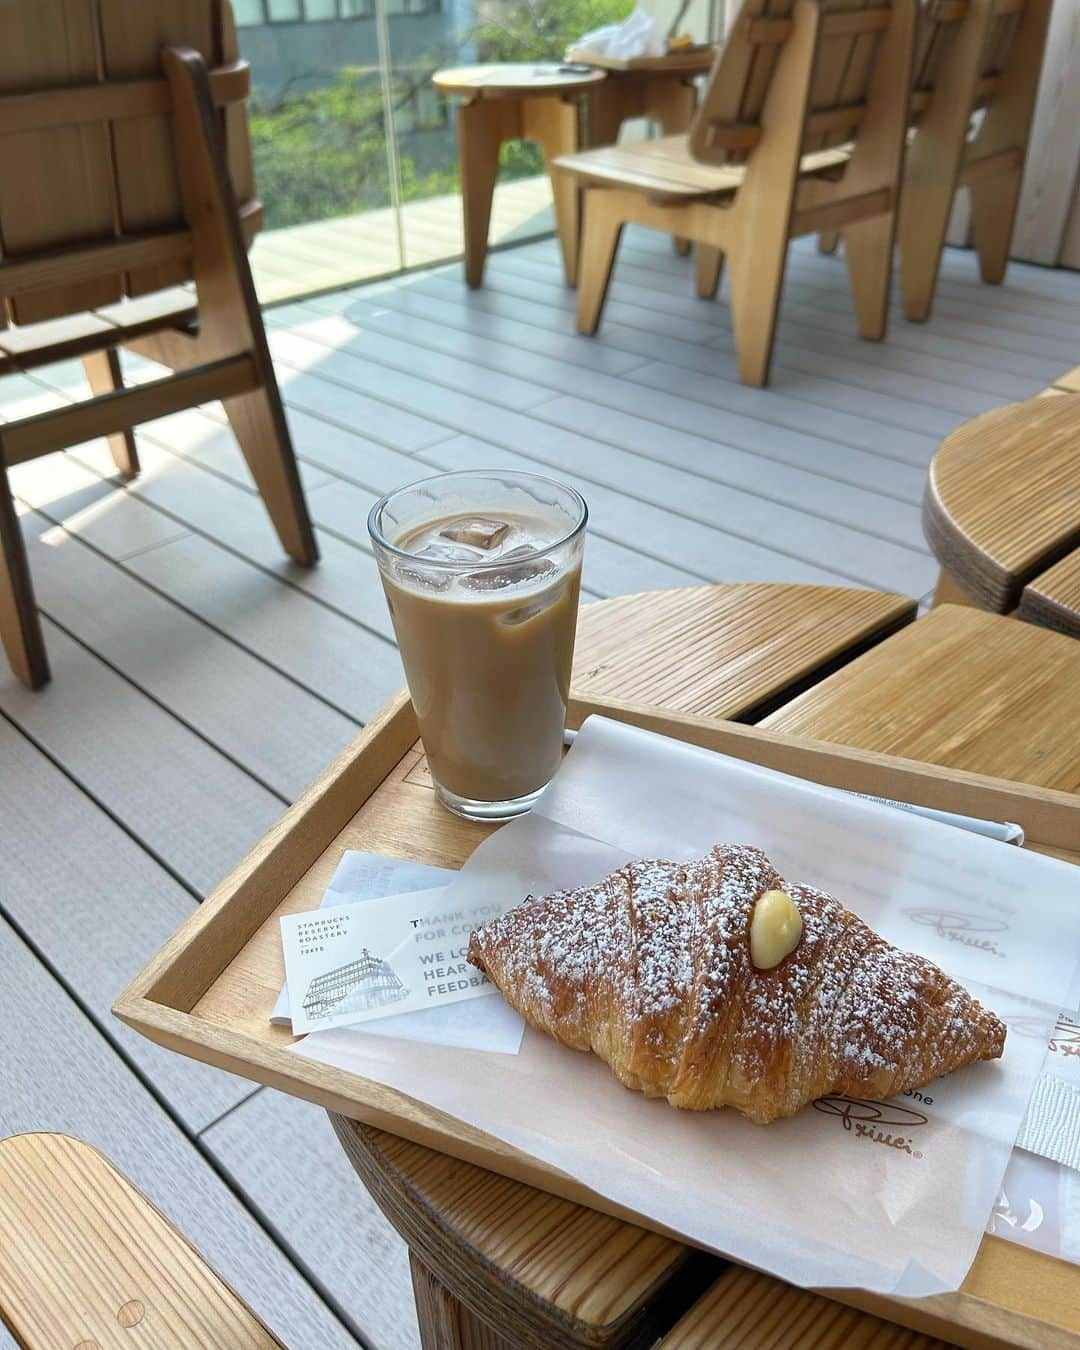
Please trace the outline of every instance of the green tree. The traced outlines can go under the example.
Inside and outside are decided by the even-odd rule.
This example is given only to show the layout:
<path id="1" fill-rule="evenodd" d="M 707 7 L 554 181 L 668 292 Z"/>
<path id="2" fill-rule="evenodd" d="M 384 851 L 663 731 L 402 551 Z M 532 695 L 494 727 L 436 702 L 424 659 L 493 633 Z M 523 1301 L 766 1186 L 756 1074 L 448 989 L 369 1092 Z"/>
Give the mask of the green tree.
<path id="1" fill-rule="evenodd" d="M 568 46 L 589 30 L 627 18 L 634 6 L 634 0 L 480 0 L 477 7 L 476 45 L 480 59 L 494 61 L 561 60 Z"/>
<path id="2" fill-rule="evenodd" d="M 286 89 L 273 98 L 257 95 L 252 99 L 250 123 L 259 192 L 266 205 L 266 226 L 273 229 L 387 206 L 391 200 L 385 139 L 386 129 L 379 71 L 372 67 L 344 67 L 334 83 L 299 94 Z M 438 67 L 455 61 L 460 50 L 471 47 L 484 61 L 559 60 L 571 42 L 589 29 L 624 18 L 631 10 L 634 0 L 480 0 L 475 27 L 408 69 L 393 71 L 393 107 L 405 109 Z M 456 156 L 438 170 L 420 174 L 407 153 L 398 157 L 404 199 L 454 193 L 460 188 Z M 531 176 L 544 171 L 538 148 L 521 142 L 503 146 L 502 178 Z"/>
<path id="3" fill-rule="evenodd" d="M 386 205 L 389 193 L 381 88 L 377 71 L 346 68 L 332 85 L 265 104 L 253 100 L 250 122 L 259 193 L 266 204 L 268 228 L 275 228 Z"/>

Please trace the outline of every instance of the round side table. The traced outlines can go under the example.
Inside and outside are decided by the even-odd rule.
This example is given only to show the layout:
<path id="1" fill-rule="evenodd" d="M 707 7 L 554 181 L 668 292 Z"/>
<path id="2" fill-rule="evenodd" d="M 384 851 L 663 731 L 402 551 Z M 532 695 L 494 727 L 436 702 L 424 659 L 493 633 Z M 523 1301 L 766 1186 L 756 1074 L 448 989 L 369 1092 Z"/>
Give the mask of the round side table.
<path id="1" fill-rule="evenodd" d="M 578 189 L 572 177 L 552 172 L 552 164 L 559 155 L 574 153 L 583 146 L 582 94 L 607 79 L 602 70 L 576 71 L 556 63 L 485 64 L 437 71 L 432 80 L 439 92 L 464 99 L 458 110 L 458 143 L 464 223 L 466 280 L 471 288 L 482 285 L 493 194 L 498 171 L 499 151 L 503 141 L 523 139 L 537 143 L 542 150 L 552 185 L 556 225 L 568 284 L 575 284 L 579 229 Z"/>
<path id="2" fill-rule="evenodd" d="M 432 80 L 439 92 L 463 99 L 457 117 L 464 221 L 466 282 L 473 288 L 482 284 L 500 146 L 506 140 L 525 139 L 537 143 L 542 149 L 552 187 L 556 225 L 567 284 L 576 284 L 580 223 L 580 191 L 572 176 L 551 170 L 555 158 L 584 148 L 614 143 L 625 120 L 642 118 L 657 122 L 666 136 L 688 131 L 697 105 L 696 78 L 708 71 L 716 52 L 710 46 L 686 53 L 582 69 L 591 59 L 582 56 L 582 64 L 538 63 L 487 64 L 437 71 Z"/>

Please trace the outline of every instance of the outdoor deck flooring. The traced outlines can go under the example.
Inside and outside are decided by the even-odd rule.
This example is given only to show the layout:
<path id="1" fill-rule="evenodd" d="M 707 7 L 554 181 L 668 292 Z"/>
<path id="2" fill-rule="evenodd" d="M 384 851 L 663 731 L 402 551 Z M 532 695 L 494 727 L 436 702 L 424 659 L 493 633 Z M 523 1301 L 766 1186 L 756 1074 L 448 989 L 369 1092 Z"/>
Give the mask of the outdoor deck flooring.
<path id="1" fill-rule="evenodd" d="M 264 305 L 301 295 L 362 282 L 407 268 L 417 268 L 461 256 L 464 247 L 460 199 L 456 194 L 410 200 L 402 205 L 400 242 L 395 211 L 389 206 L 356 214 L 265 231 L 256 238 L 250 257 L 259 299 Z M 539 236 L 553 229 L 550 183 L 546 175 L 504 182 L 496 186 L 489 235 L 493 247 Z"/>
<path id="2" fill-rule="evenodd" d="M 690 268 L 660 236 L 628 233 L 599 337 L 579 338 L 551 239 L 492 255 L 485 289 L 467 292 L 456 265 L 269 311 L 267 320 L 324 560 L 310 573 L 285 563 L 218 407 L 166 417 L 141 431 L 142 478 L 122 485 L 102 444 L 89 444 L 12 471 L 45 623 L 54 682 L 34 695 L 0 671 L 0 1132 L 62 1128 L 97 1143 L 177 1222 L 294 1350 L 365 1344 L 397 1350 L 417 1345 L 405 1253 L 354 1177 L 319 1110 L 160 1050 L 112 1020 L 108 1007 L 125 982 L 403 681 L 364 525 L 369 506 L 385 490 L 439 469 L 497 464 L 552 472 L 579 485 L 593 509 L 585 578 L 590 597 L 707 581 L 766 580 L 870 586 L 925 597 L 937 573 L 920 531 L 919 506 L 927 464 L 940 438 L 968 416 L 1036 393 L 1079 358 L 1080 275 L 1014 265 L 1003 288 L 981 287 L 970 254 L 948 254 L 933 320 L 919 327 L 897 318 L 880 346 L 856 339 L 841 262 L 802 244 L 792 253 L 773 388 L 758 392 L 736 382 L 727 305 L 693 299 Z M 6 416 L 84 392 L 75 362 L 0 386 Z"/>

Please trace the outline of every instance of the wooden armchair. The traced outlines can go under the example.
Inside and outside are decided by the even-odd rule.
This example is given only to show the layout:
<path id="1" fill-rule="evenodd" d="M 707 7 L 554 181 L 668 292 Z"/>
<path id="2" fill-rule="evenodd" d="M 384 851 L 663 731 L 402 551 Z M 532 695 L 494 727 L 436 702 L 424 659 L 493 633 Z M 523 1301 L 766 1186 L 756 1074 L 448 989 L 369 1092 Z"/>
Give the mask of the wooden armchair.
<path id="1" fill-rule="evenodd" d="M 898 194 L 902 168 L 918 0 L 881 0 L 853 10 L 847 0 L 747 0 L 715 65 L 689 134 L 591 151 L 559 159 L 557 166 L 583 183 L 585 224 L 579 270 L 578 329 L 585 334 L 596 330 L 623 224 L 634 222 L 697 241 L 697 294 L 715 295 L 723 255 L 728 261 L 732 317 L 740 375 L 747 384 L 762 385 L 767 379 L 789 238 L 842 227 L 858 329 L 865 338 L 880 339 L 885 331 Z"/>
<path id="2" fill-rule="evenodd" d="M 997 284 L 1003 280 L 1014 227 L 1052 0 L 925 0 L 916 60 L 912 111 L 916 129 L 908 148 L 899 224 L 901 285 L 905 317 L 924 321 L 929 315 L 955 192 L 961 187 L 969 187 L 973 236 L 983 281 Z M 968 140 L 972 116 L 982 109 L 979 131 Z"/>
<path id="3" fill-rule="evenodd" d="M 95 397 L 79 405 L 0 425 L 0 637 L 16 675 L 32 688 L 46 683 L 49 673 L 23 541 L 5 469 L 91 438 L 107 435 L 119 470 L 128 477 L 139 470 L 131 428 L 150 419 L 219 397 L 286 551 L 301 564 L 314 564 L 317 554 L 247 260 L 246 243 L 260 223 L 243 102 L 248 90 L 248 68 L 239 59 L 228 0 L 4 0 L 0 16 L 0 374 L 80 355 Z M 122 346 L 149 356 L 172 369 L 168 376 L 125 391 L 117 353 Z"/>

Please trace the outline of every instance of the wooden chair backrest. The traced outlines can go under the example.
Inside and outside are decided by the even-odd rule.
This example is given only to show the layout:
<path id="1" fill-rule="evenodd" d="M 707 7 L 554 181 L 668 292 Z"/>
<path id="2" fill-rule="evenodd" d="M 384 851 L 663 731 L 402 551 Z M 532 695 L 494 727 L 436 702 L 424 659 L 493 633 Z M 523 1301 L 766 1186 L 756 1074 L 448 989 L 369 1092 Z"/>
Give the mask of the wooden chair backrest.
<path id="1" fill-rule="evenodd" d="M 690 147 L 695 159 L 714 164 L 731 164 L 746 161 L 761 136 L 760 120 L 784 43 L 789 35 L 796 0 L 746 0 L 714 65 L 690 133 Z M 882 36 L 891 19 L 891 0 L 811 0 L 821 10 L 822 24 L 810 81 L 803 152 L 808 153 L 855 140 L 864 117 L 874 77 Z"/>
<path id="2" fill-rule="evenodd" d="M 923 0 L 922 19 L 915 63 L 913 110 L 914 120 L 918 121 L 946 70 L 950 49 L 959 36 L 962 23 L 969 20 L 985 21 L 985 35 L 978 63 L 976 81 L 970 96 L 970 111 L 987 106 L 994 96 L 1002 72 L 1015 49 L 1013 41 L 1020 24 L 1025 0 Z M 949 97 L 959 96 L 960 91 L 949 90 Z"/>
<path id="3" fill-rule="evenodd" d="M 191 280 L 190 258 L 176 258 L 120 270 L 103 257 L 99 273 L 91 249 L 74 258 L 73 248 L 185 227 L 169 113 L 132 115 L 133 106 L 169 107 L 161 63 L 162 48 L 171 45 L 195 48 L 212 70 L 238 61 L 236 36 L 229 0 L 4 0 L 0 7 L 0 293 L 5 297 L 0 322 L 28 323 L 73 314 Z M 236 197 L 241 204 L 254 198 L 254 178 L 243 102 L 232 102 L 220 112 Z M 63 258 L 62 285 L 55 269 L 41 268 L 41 285 L 25 266 L 16 292 L 2 288 L 13 285 L 14 269 L 4 278 L 5 265 Z"/>

